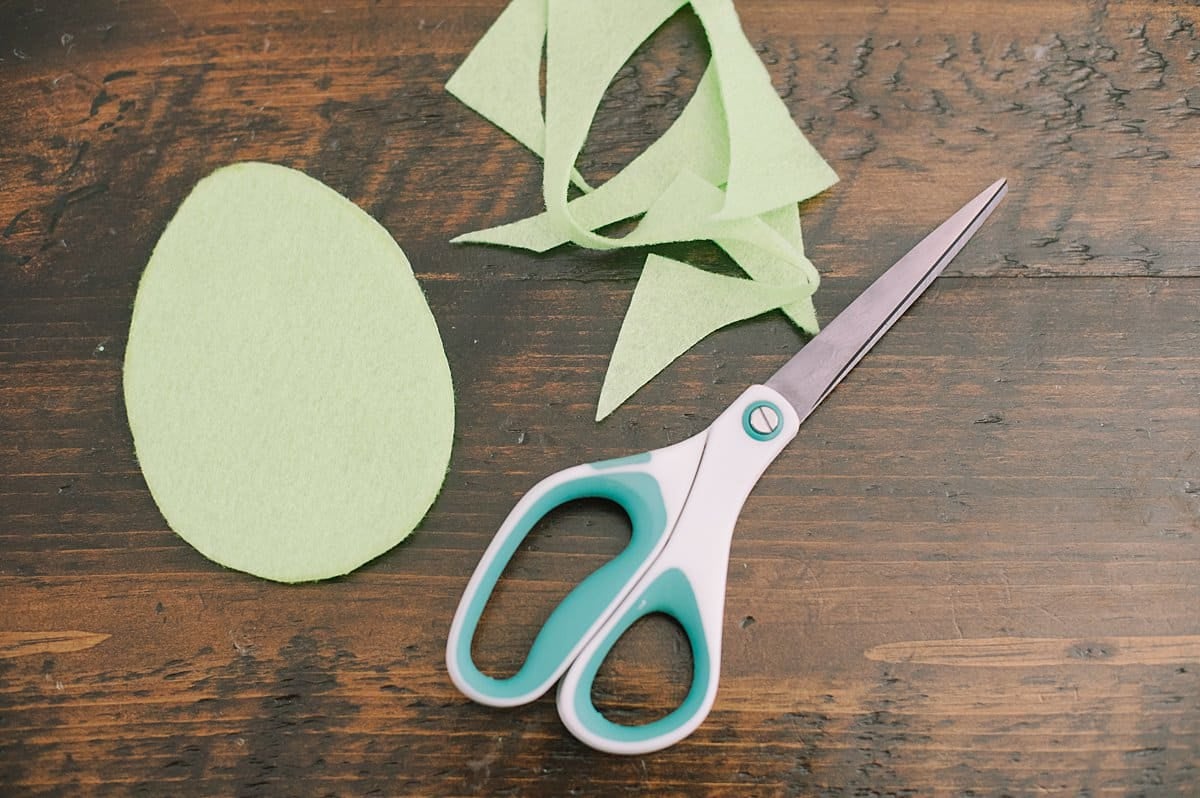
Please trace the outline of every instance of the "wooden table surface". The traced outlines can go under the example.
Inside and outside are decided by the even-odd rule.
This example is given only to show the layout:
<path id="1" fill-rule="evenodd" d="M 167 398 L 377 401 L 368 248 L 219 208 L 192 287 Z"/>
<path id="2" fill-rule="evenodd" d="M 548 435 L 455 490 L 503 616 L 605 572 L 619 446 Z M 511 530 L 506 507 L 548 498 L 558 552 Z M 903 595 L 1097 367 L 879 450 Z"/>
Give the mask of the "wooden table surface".
<path id="1" fill-rule="evenodd" d="M 605 367 L 645 253 L 557 250 L 546 255 L 448 244 L 454 234 L 525 216 L 540 209 L 540 164 L 442 89 L 447 78 L 502 8 L 500 0 L 360 2 L 47 2 L 0 0 L 0 795 L 748 794 L 753 795 L 1195 795 L 1200 789 L 1200 8 L 1187 3 L 739 1 L 743 23 L 797 121 L 842 180 L 801 208 L 809 254 L 825 276 L 817 310 L 827 320 L 919 237 L 996 177 L 1007 175 L 1012 192 L 949 272 L 839 388 L 762 480 L 741 516 L 730 567 L 721 694 L 710 717 L 693 737 L 662 753 L 628 758 L 593 753 L 563 732 L 550 697 L 511 711 L 473 705 L 449 683 L 442 653 L 450 619 L 469 574 L 511 503 L 540 476 L 576 462 L 655 448 L 700 431 L 745 385 L 766 377 L 803 339 L 779 312 L 731 327 L 700 343 L 602 424 L 591 420 Z M 409 541 L 342 580 L 290 588 L 219 568 L 167 529 L 138 470 L 123 407 L 120 370 L 136 285 L 158 235 L 195 182 L 218 166 L 252 158 L 288 164 L 326 182 L 380 220 L 408 253 L 439 323 L 456 383 L 458 426 L 445 490 Z M 559 512 L 518 557 L 479 637 L 480 659 L 498 673 L 515 664 L 556 597 L 623 545 L 624 518 L 602 504 Z M 580 168 L 602 180 L 630 160 L 678 115 L 704 64 L 701 28 L 682 12 L 619 74 L 602 108 Z M 648 718 L 686 691 L 687 645 L 674 624 L 652 618 L 623 639 L 596 686 L 600 703 L 623 718 Z M 721 268 L 711 249 L 695 244 L 668 252 Z"/>

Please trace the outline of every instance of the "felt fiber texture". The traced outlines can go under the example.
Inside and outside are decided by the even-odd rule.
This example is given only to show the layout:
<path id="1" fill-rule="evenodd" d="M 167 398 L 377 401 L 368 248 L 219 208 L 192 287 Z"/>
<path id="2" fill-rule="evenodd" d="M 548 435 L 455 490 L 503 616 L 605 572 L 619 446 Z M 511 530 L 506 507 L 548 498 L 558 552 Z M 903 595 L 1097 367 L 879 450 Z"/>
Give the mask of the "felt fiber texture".
<path id="1" fill-rule="evenodd" d="M 569 202 L 568 207 L 571 216 L 585 229 L 592 230 L 645 213 L 681 171 L 689 171 L 715 185 L 723 184 L 727 175 L 728 139 L 723 126 L 712 127 L 711 119 L 721 113 L 719 91 L 713 71 L 710 66 L 702 76 L 692 97 L 666 132 L 613 177 L 592 191 Z M 569 235 L 547 212 L 490 229 L 465 233 L 451 240 L 457 243 L 490 243 L 544 252 L 571 240 Z"/>
<path id="2" fill-rule="evenodd" d="M 805 296 L 805 287 L 794 284 L 781 285 L 716 274 L 652 253 L 648 257 L 625 318 L 631 322 L 622 327 L 612 357 L 612 363 L 621 365 L 614 371 L 611 367 L 600 394 L 596 419 L 601 420 L 659 372 L 658 363 L 670 363 L 689 349 L 698 339 L 727 324 L 759 315 Z"/>
<path id="3" fill-rule="evenodd" d="M 435 322 L 404 253 L 384 228 L 355 205 L 315 179 L 283 166 L 250 162 L 224 167 L 197 183 L 158 241 L 138 287 L 124 363 L 125 400 L 137 456 L 153 497 L 171 528 L 208 558 L 234 569 L 282 582 L 319 580 L 344 574 L 394 547 L 416 527 L 439 492 L 449 460 L 454 426 L 454 399 L 450 372 Z"/>
<path id="4" fill-rule="evenodd" d="M 744 34 L 731 0 L 692 0 L 691 4 L 704 27 L 716 67 L 730 143 L 729 168 L 726 203 L 720 214 L 721 219 L 740 218 L 763 213 L 786 204 L 800 202 L 836 183 L 837 176 L 809 143 L 792 120 L 789 111 L 775 91 L 768 72 Z"/>
<path id="5" fill-rule="evenodd" d="M 539 86 L 542 57 L 546 34 L 546 0 L 514 0 L 499 16 L 485 37 L 475 47 L 445 85 L 449 92 L 498 126 L 538 156 L 544 155 L 544 127 Z M 584 191 L 591 189 L 577 171 L 572 170 L 572 181 Z M 496 63 L 502 63 L 505 71 L 495 72 Z"/>
<path id="6" fill-rule="evenodd" d="M 804 253 L 797 204 L 830 186 L 837 178 L 800 132 L 772 85 L 768 73 L 744 35 L 731 0 L 694 0 L 690 3 L 708 37 L 712 57 L 694 93 L 671 127 L 615 177 L 572 200 L 568 194 L 570 183 L 580 183 L 574 167 L 606 88 L 637 47 L 687 2 L 683 0 L 514 0 L 450 79 L 447 89 L 544 157 L 542 214 L 455 238 L 454 242 L 499 244 L 542 252 L 568 242 L 597 250 L 701 240 L 715 241 L 753 280 L 769 283 L 780 301 L 761 312 L 779 307 L 801 328 L 812 334 L 819 329 L 811 298 L 819 283 L 817 272 Z M 716 329 L 740 319 L 746 281 L 694 280 L 689 272 L 655 264 L 655 283 L 627 313 L 605 379 L 600 419 L 617 404 L 681 353 L 677 334 L 670 346 L 634 345 L 659 334 L 647 305 L 654 300 L 697 342 Z M 607 224 L 642 217 L 629 234 L 617 239 L 594 232 Z M 546 75 L 545 117 L 541 116 L 536 77 L 544 40 Z M 663 281 L 668 277 L 682 280 L 675 296 Z"/>

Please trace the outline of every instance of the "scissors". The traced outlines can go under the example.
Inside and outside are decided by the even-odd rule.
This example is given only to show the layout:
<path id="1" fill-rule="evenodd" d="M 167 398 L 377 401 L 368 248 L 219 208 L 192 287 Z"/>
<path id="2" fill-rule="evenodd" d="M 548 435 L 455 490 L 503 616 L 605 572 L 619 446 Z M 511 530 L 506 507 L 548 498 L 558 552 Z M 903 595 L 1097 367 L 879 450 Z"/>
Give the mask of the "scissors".
<path id="1" fill-rule="evenodd" d="M 447 647 L 448 674 L 467 697 L 489 706 L 508 707 L 535 701 L 558 681 L 557 708 L 562 722 L 575 737 L 595 749 L 618 754 L 640 754 L 662 749 L 686 737 L 704 721 L 716 698 L 721 652 L 725 585 L 732 533 L 743 504 L 763 472 L 796 435 L 800 425 L 947 266 L 1005 195 L 1008 184 L 1001 178 L 939 226 L 860 295 L 763 385 L 750 386 L 704 431 L 680 443 L 646 453 L 567 468 L 540 481 L 514 506 L 473 573 L 452 621 Z M 527 534 L 544 515 L 561 504 L 585 497 L 607 498 L 622 507 L 631 520 L 632 532 L 628 547 L 577 585 L 549 615 L 518 672 L 507 678 L 493 678 L 481 672 L 472 661 L 471 646 L 480 617 L 500 575 Z M 617 640 L 639 619 L 657 612 L 676 619 L 688 636 L 693 660 L 692 684 L 681 705 L 664 717 L 636 727 L 614 723 L 599 712 L 592 702 L 592 686 L 598 669 Z"/>

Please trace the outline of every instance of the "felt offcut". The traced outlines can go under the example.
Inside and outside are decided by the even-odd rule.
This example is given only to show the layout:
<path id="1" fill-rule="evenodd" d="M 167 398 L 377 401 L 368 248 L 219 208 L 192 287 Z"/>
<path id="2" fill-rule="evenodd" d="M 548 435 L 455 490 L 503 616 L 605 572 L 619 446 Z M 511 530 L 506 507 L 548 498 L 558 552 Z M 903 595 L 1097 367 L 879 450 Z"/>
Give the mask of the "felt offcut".
<path id="1" fill-rule="evenodd" d="M 779 307 L 803 330 L 814 334 L 818 327 L 811 300 L 820 280 L 803 249 L 797 204 L 830 186 L 838 178 L 803 136 L 771 84 L 769 74 L 745 36 L 731 0 L 693 0 L 690 4 L 706 33 L 712 57 L 690 101 L 667 131 L 619 173 L 598 187 L 587 186 L 574 167 L 607 86 L 639 45 L 686 3 L 682 0 L 513 0 L 447 83 L 447 90 L 543 157 L 543 214 L 456 237 L 455 242 L 497 244 L 541 252 L 566 243 L 597 249 L 655 245 L 678 241 L 714 241 L 754 280 L 778 288 L 777 303 L 761 312 Z M 631 345 L 656 335 L 648 303 L 658 303 L 697 342 L 716 329 L 745 317 L 738 302 L 724 303 L 724 294 L 754 294 L 737 282 L 686 279 L 677 267 L 665 272 L 657 262 L 653 284 L 635 289 L 639 312 L 626 314 L 606 375 L 596 420 L 601 419 L 677 356 L 678 341 L 671 347 Z M 612 222 L 641 217 L 636 227 L 623 238 L 607 237 L 594 232 Z M 545 46 L 545 110 L 543 115 L 536 79 Z M 584 191 L 570 200 L 571 183 Z M 663 277 L 678 281 L 674 289 Z"/>

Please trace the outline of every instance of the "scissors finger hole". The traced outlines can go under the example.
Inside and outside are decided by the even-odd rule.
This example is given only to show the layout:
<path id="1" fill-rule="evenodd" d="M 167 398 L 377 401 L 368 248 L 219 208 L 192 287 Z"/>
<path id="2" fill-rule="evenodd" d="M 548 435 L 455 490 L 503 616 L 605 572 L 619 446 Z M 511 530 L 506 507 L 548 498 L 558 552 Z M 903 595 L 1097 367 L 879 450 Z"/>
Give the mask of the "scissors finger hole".
<path id="1" fill-rule="evenodd" d="M 599 669 L 592 686 L 591 699 L 597 711 L 611 722 L 626 726 L 644 725 L 667 716 L 684 702 L 691 687 L 693 672 L 693 659 L 690 642 L 682 626 L 671 616 L 661 613 L 652 613 L 638 620 L 616 643 Z"/>
<path id="2" fill-rule="evenodd" d="M 554 609 L 568 593 L 590 574 L 620 553 L 629 543 L 632 527 L 627 513 L 616 502 L 590 497 L 570 501 L 552 509 L 536 523 L 504 569 L 484 609 L 472 643 L 471 656 L 479 670 L 494 678 L 509 678 L 520 668 L 535 638 Z"/>

